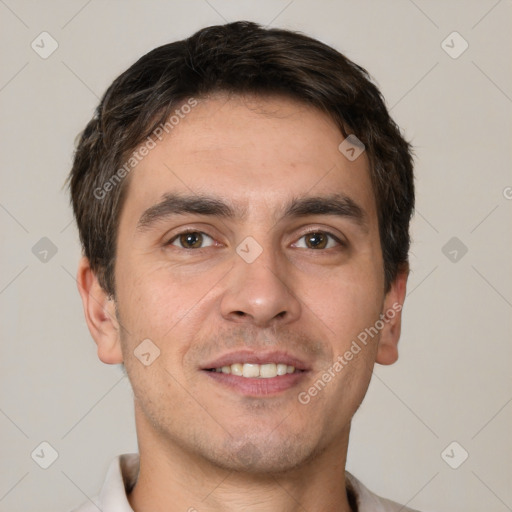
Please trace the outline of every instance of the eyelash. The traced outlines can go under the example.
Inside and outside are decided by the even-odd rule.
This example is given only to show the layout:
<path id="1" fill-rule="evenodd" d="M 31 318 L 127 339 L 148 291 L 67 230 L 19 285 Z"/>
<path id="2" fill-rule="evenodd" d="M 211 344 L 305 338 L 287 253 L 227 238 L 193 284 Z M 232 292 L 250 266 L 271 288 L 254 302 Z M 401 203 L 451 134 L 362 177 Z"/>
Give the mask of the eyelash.
<path id="1" fill-rule="evenodd" d="M 338 245 L 342 247 L 347 245 L 336 236 L 330 232 L 325 230 L 318 229 L 314 229 L 305 232 L 301 234 L 301 235 L 293 245 L 297 244 L 298 241 L 309 235 L 316 234 L 320 233 L 325 235 L 332 240 Z M 191 233 L 198 233 L 209 238 L 214 242 L 215 242 L 214 238 L 206 233 L 202 231 L 193 229 L 188 229 L 173 236 L 165 245 L 174 245 L 174 242 L 178 240 L 182 236 Z M 191 251 L 193 250 L 198 251 L 207 248 L 215 244 L 210 245 L 205 247 L 201 247 L 196 249 L 176 246 L 181 249 Z M 333 247 L 329 247 L 325 249 L 313 249 L 305 247 L 308 249 L 314 251 L 314 250 L 323 251 L 334 248 Z"/>
<path id="2" fill-rule="evenodd" d="M 336 236 L 330 232 L 325 230 L 317 229 L 318 230 L 312 229 L 314 230 L 309 230 L 303 233 L 292 245 L 296 245 L 298 241 L 310 235 L 315 234 L 321 234 L 325 235 L 332 240 L 339 246 L 345 246 L 344 242 L 343 242 Z M 306 247 L 306 249 L 314 250 L 318 250 L 318 251 L 322 250 L 324 251 L 329 249 L 333 249 L 333 247 L 330 247 L 322 249 L 312 249 Z"/>
<path id="3" fill-rule="evenodd" d="M 202 235 L 207 237 L 215 242 L 214 238 L 202 231 L 195 229 L 187 229 L 173 236 L 165 245 L 174 245 L 174 243 L 172 242 L 178 241 L 181 236 L 192 233 L 198 233 Z M 202 247 L 197 249 L 182 247 L 177 247 L 184 250 L 194 250 L 198 251 L 199 250 L 204 249 L 207 247 Z"/>

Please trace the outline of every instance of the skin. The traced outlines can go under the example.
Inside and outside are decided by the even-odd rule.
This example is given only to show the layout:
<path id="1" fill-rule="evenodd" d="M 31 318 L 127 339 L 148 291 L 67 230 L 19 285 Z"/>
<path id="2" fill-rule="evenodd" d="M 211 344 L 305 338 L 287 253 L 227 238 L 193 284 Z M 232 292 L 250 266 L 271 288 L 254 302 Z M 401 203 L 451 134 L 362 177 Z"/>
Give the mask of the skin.
<path id="1" fill-rule="evenodd" d="M 399 273 L 386 294 L 376 208 L 365 153 L 351 163 L 337 148 L 344 138 L 330 118 L 313 108 L 283 97 L 245 97 L 217 95 L 202 100 L 139 164 L 129 179 L 127 198 L 120 217 L 115 273 L 116 299 L 112 301 L 101 288 L 85 257 L 79 262 L 78 281 L 86 318 L 101 360 L 109 364 L 124 363 L 135 394 L 135 415 L 141 462 L 138 482 L 128 499 L 136 512 L 147 510 L 250 511 L 349 510 L 344 475 L 351 419 L 365 395 L 374 363 L 391 364 L 396 360 L 401 318 L 398 311 L 379 332 L 306 406 L 298 401 L 298 393 L 309 389 L 364 329 L 374 325 L 381 314 L 404 302 L 407 274 Z M 276 350 L 301 358 L 308 366 L 298 385 L 277 394 L 250 396 L 217 382 L 201 368 L 209 361 L 239 348 L 254 352 Z M 233 207 L 234 217 L 191 213 L 169 216 L 142 230 L 136 227 L 145 210 L 160 202 L 164 193 L 214 197 Z M 316 213 L 283 218 L 283 207 L 296 198 L 325 197 L 335 194 L 347 196 L 363 211 L 363 223 L 349 216 Z M 160 357 L 146 367 L 133 354 L 137 346 L 148 337 L 160 349 Z M 180 248 L 178 234 L 187 229 L 208 234 L 203 249 Z M 250 235 L 263 250 L 253 263 L 247 263 L 235 250 Z M 310 232 L 320 233 L 320 249 L 306 244 Z M 331 232 L 342 244 L 324 235 Z"/>

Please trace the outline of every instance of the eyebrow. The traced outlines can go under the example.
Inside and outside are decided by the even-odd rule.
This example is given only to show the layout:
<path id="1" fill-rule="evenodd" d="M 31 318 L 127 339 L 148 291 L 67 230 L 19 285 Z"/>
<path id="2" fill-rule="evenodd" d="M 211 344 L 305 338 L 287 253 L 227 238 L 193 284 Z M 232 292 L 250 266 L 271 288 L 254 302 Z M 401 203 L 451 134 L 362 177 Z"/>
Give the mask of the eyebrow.
<path id="1" fill-rule="evenodd" d="M 233 208 L 220 199 L 205 196 L 169 194 L 164 194 L 162 201 L 145 210 L 141 216 L 137 224 L 137 230 L 144 231 L 148 229 L 161 220 L 173 215 L 195 214 L 220 217 L 223 218 L 235 218 L 235 212 Z"/>
<path id="2" fill-rule="evenodd" d="M 168 193 L 163 195 L 162 200 L 144 211 L 139 219 L 136 230 L 141 231 L 148 230 L 160 221 L 174 215 L 196 214 L 231 219 L 238 217 L 244 219 L 247 210 L 232 207 L 220 198 L 198 195 L 187 195 Z M 365 230 L 368 228 L 368 218 L 366 212 L 351 198 L 342 194 L 333 194 L 326 196 L 300 197 L 291 199 L 284 208 L 280 218 L 297 218 L 315 215 L 332 215 L 346 218 Z"/>
<path id="3" fill-rule="evenodd" d="M 284 217 L 303 217 L 311 215 L 332 215 L 346 218 L 365 230 L 368 228 L 368 217 L 364 209 L 360 206 L 351 198 L 343 194 L 333 194 L 326 196 L 320 196 L 297 198 L 291 200 L 285 209 Z"/>

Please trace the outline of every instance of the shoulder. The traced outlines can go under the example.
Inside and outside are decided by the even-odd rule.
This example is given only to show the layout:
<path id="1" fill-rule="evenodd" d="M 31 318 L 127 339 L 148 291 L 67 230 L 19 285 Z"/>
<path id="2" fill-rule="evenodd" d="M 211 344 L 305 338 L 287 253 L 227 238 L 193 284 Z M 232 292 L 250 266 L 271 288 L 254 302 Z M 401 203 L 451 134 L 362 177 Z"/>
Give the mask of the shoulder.
<path id="1" fill-rule="evenodd" d="M 357 498 L 358 512 L 420 512 L 390 500 L 378 496 L 370 491 L 355 477 L 346 471 L 346 479 L 348 484 L 352 489 Z"/>
<path id="2" fill-rule="evenodd" d="M 127 497 L 127 493 L 131 490 L 137 479 L 139 466 L 139 455 L 134 453 L 132 454 L 124 454 L 117 457 L 111 462 L 106 474 L 103 486 L 99 494 L 71 511 L 72 512 L 98 512 L 99 510 L 105 512 L 134 512 L 129 504 Z"/>

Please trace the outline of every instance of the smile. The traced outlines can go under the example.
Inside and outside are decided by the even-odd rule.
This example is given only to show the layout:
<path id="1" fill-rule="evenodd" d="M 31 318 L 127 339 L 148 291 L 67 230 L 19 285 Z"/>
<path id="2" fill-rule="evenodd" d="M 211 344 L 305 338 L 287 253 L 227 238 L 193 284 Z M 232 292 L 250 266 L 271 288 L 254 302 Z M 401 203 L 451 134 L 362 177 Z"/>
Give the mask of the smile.
<path id="1" fill-rule="evenodd" d="M 286 351 L 251 350 L 243 349 L 222 355 L 201 365 L 200 368 L 210 381 L 243 396 L 266 398 L 278 395 L 300 385 L 304 386 L 304 381 L 310 373 L 311 366 L 302 359 Z"/>
<path id="2" fill-rule="evenodd" d="M 245 363 L 236 363 L 212 369 L 208 371 L 214 371 L 218 373 L 230 374 L 247 378 L 258 378 L 267 379 L 294 373 L 299 372 L 294 366 L 283 363 L 267 363 L 263 364 Z"/>

